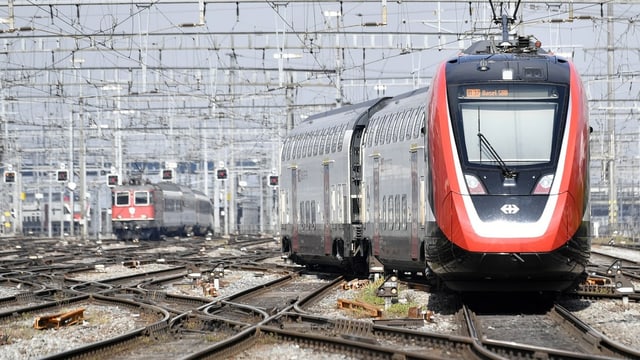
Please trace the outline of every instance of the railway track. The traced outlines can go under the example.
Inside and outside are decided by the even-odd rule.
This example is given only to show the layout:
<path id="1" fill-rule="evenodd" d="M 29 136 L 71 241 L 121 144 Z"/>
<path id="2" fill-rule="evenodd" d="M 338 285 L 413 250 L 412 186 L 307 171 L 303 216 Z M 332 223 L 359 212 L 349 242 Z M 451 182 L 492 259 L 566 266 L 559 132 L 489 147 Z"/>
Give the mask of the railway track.
<path id="1" fill-rule="evenodd" d="M 253 244 L 247 240 L 227 242 L 198 239 L 176 239 L 160 242 L 127 244 L 119 242 L 83 245 L 54 240 L 37 240 L 17 246 L 14 240 L 0 243 L 0 325 L 0 359 L 9 359 L 13 351 L 21 351 L 22 358 L 37 359 L 131 359 L 178 358 L 182 359 L 257 358 L 265 349 L 281 347 L 288 353 L 300 351 L 299 357 L 327 359 L 330 354 L 349 358 L 408 359 L 497 359 L 528 358 L 611 359 L 640 357 L 638 353 L 607 338 L 571 317 L 571 313 L 558 306 L 548 313 L 524 315 L 503 312 L 487 316 L 451 304 L 451 309 L 461 309 L 452 324 L 460 330 L 453 333 L 440 333 L 428 330 L 426 319 L 406 318 L 350 318 L 348 314 L 337 317 L 322 311 L 312 311 L 313 305 L 344 292 L 345 279 L 329 274 L 309 272 L 300 267 L 283 265 L 278 251 L 268 247 L 272 240 Z M 74 310 L 85 307 L 83 325 L 73 325 L 56 330 L 55 336 L 50 335 L 52 330 L 35 330 L 33 326 L 35 317 Z M 27 340 L 22 334 L 29 334 L 45 345 L 32 346 L 27 354 L 14 345 Z M 431 294 L 430 298 L 446 302 L 447 295 Z M 422 284 L 409 284 L 412 288 L 430 291 Z M 530 333 L 547 333 L 547 337 L 531 338 Z M 59 344 L 45 342 L 52 338 Z M 512 329 L 527 329 L 519 333 Z"/>
<path id="2" fill-rule="evenodd" d="M 461 309 L 470 336 L 481 346 L 493 354 L 506 359 L 529 359 L 534 358 L 557 359 L 635 359 L 640 358 L 640 351 L 629 348 L 612 341 L 576 317 L 563 307 L 556 304 L 548 312 L 542 313 L 516 314 L 496 314 L 478 313 L 465 306 Z"/>

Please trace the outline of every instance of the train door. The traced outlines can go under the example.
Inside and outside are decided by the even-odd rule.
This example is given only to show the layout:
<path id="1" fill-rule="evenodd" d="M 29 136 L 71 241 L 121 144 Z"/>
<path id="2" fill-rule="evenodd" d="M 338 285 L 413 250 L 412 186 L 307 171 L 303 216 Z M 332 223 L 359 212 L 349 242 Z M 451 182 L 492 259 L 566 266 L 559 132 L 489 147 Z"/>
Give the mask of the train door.
<path id="1" fill-rule="evenodd" d="M 291 167 L 291 196 L 292 226 L 292 237 L 291 241 L 292 248 L 292 252 L 298 252 L 300 247 L 299 240 L 299 228 L 300 214 L 298 209 L 297 188 L 298 180 L 298 176 L 297 167 Z"/>
<path id="2" fill-rule="evenodd" d="M 380 180 L 380 164 L 381 160 L 379 154 L 373 154 L 373 192 L 372 196 L 373 206 L 373 255 L 376 256 L 380 255 L 381 240 L 380 237 L 380 188 L 379 184 Z"/>
<path id="3" fill-rule="evenodd" d="M 331 217 L 330 215 L 331 205 L 330 177 L 330 166 L 331 162 L 325 160 L 323 163 L 323 229 L 323 235 L 324 255 L 328 255 L 332 253 L 331 226 Z"/>
<path id="4" fill-rule="evenodd" d="M 418 155 L 418 148 L 411 148 L 410 152 L 411 174 L 411 212 L 409 213 L 410 219 L 409 218 L 410 226 L 410 255 L 412 260 L 417 260 L 419 256 L 418 224 L 419 218 L 418 213 L 419 215 L 420 187 L 420 183 L 418 173 L 418 159 L 420 158 Z"/>

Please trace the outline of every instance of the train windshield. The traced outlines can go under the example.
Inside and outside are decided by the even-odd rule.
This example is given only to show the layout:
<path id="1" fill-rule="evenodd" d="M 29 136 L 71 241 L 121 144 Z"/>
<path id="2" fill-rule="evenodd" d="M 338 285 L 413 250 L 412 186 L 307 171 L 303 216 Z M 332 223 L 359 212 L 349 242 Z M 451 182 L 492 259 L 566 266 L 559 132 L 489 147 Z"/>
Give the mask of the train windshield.
<path id="1" fill-rule="evenodd" d="M 128 206 L 129 204 L 129 192 L 127 191 L 120 191 L 115 193 L 114 198 L 114 204 L 117 206 Z"/>
<path id="2" fill-rule="evenodd" d="M 148 191 L 136 191 L 134 194 L 134 199 L 135 205 L 148 205 L 150 204 L 150 200 L 149 193 Z"/>
<path id="3" fill-rule="evenodd" d="M 456 127 L 461 131 L 467 160 L 470 164 L 493 165 L 500 163 L 507 166 L 517 166 L 549 163 L 552 159 L 554 132 L 558 130 L 558 123 L 560 104 L 559 90 L 557 86 L 543 85 L 512 85 L 470 86 L 459 87 L 458 106 L 459 121 Z"/>

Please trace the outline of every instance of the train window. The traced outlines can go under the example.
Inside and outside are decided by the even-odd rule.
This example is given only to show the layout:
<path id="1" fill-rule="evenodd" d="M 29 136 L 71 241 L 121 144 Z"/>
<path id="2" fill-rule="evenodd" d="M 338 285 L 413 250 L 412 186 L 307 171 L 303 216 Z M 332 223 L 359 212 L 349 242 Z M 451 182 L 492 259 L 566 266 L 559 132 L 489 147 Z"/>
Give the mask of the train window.
<path id="1" fill-rule="evenodd" d="M 379 117 L 375 116 L 377 117 L 372 118 L 366 131 L 367 135 L 367 138 L 366 143 L 367 147 L 371 147 L 373 143 L 376 127 L 377 129 L 377 121 Z"/>
<path id="2" fill-rule="evenodd" d="M 281 161 L 289 160 L 288 159 L 287 155 L 288 155 L 291 144 L 291 138 L 287 138 L 284 143 L 282 152 L 281 157 Z"/>
<path id="3" fill-rule="evenodd" d="M 372 133 L 372 146 L 375 146 L 379 144 L 380 135 L 382 130 L 382 124 L 383 118 L 384 117 L 381 116 L 377 117 L 375 122 L 375 126 Z"/>
<path id="4" fill-rule="evenodd" d="M 280 160 L 282 161 L 286 160 L 286 155 L 289 143 L 289 140 L 287 139 L 285 139 L 283 143 L 281 155 L 281 159 Z"/>
<path id="5" fill-rule="evenodd" d="M 303 158 L 305 153 L 306 153 L 305 145 L 306 143 L 306 134 L 303 134 L 299 135 L 299 143 L 297 147 L 296 156 L 297 159 Z"/>
<path id="6" fill-rule="evenodd" d="M 399 200 L 398 195 L 394 195 L 396 196 L 390 196 L 390 208 L 392 208 L 392 212 L 390 221 L 392 224 L 392 229 L 394 229 L 398 230 L 399 228 L 399 214 L 400 210 L 399 205 Z"/>
<path id="7" fill-rule="evenodd" d="M 392 142 L 392 135 L 394 127 L 393 118 L 394 117 L 390 114 L 387 118 L 385 124 L 385 135 L 383 143 L 388 144 Z"/>
<path id="8" fill-rule="evenodd" d="M 425 124 L 425 107 L 423 106 L 418 109 L 417 114 L 415 120 L 413 131 L 413 136 L 414 138 L 418 138 L 420 137 L 422 128 Z"/>
<path id="9" fill-rule="evenodd" d="M 382 228 L 385 229 L 386 229 L 387 217 L 387 207 L 386 196 L 383 196 L 382 201 L 382 206 L 380 220 L 382 224 Z"/>
<path id="10" fill-rule="evenodd" d="M 318 132 L 318 140 L 319 146 L 318 151 L 318 155 L 322 155 L 326 152 L 324 152 L 326 137 L 325 129 L 323 129 Z"/>
<path id="11" fill-rule="evenodd" d="M 368 147 L 371 145 L 371 135 L 373 127 L 373 123 L 375 119 L 375 117 L 370 119 L 366 129 L 365 130 L 365 136 L 363 142 L 364 145 Z"/>
<path id="12" fill-rule="evenodd" d="M 115 199 L 115 205 L 118 206 L 128 206 L 129 204 L 129 192 L 121 191 L 120 192 L 116 192 Z"/>
<path id="13" fill-rule="evenodd" d="M 148 194 L 150 194 L 146 191 L 138 191 L 134 192 L 134 204 L 137 205 L 148 205 L 149 203 L 149 198 Z"/>
<path id="14" fill-rule="evenodd" d="M 315 226 L 316 222 L 316 209 L 315 200 L 314 200 L 312 201 L 311 202 L 311 219 L 310 221 L 313 226 Z"/>
<path id="15" fill-rule="evenodd" d="M 299 149 L 301 140 L 299 135 L 296 135 L 293 139 L 292 145 L 290 151 L 289 159 L 293 159 L 298 158 L 299 153 Z"/>
<path id="16" fill-rule="evenodd" d="M 395 211 L 394 206 L 394 200 L 393 196 L 389 196 L 388 199 L 388 211 L 387 220 L 389 228 L 389 230 L 393 230 L 394 228 L 394 215 Z"/>
<path id="17" fill-rule="evenodd" d="M 403 194 L 401 198 L 401 210 L 402 208 L 401 215 L 401 221 L 402 229 L 406 230 L 407 228 L 408 211 L 407 204 L 407 195 Z"/>
<path id="18" fill-rule="evenodd" d="M 398 114 L 398 124 L 396 134 L 397 132 L 397 140 L 395 141 L 403 141 L 404 139 L 404 135 L 406 124 L 406 117 L 404 116 L 404 112 L 402 112 Z"/>
<path id="19" fill-rule="evenodd" d="M 302 158 L 306 157 L 307 153 L 307 149 L 309 138 L 307 133 L 306 133 L 302 135 L 301 136 L 301 144 L 300 153 L 299 151 L 300 156 L 298 157 Z"/>
<path id="20" fill-rule="evenodd" d="M 343 184 L 338 187 L 339 191 L 338 206 L 338 217 L 339 215 L 338 222 L 341 223 L 345 223 L 346 221 L 345 196 L 346 192 L 345 185 Z"/>
<path id="21" fill-rule="evenodd" d="M 308 133 L 307 135 L 306 152 L 305 156 L 309 157 L 312 156 L 313 150 L 314 138 L 313 133 Z"/>
<path id="22" fill-rule="evenodd" d="M 318 155 L 320 144 L 319 145 L 320 140 L 319 131 L 314 131 L 312 137 L 313 146 L 312 153 L 314 156 Z"/>
<path id="23" fill-rule="evenodd" d="M 295 146 L 297 142 L 297 136 L 290 138 L 290 140 L 288 146 L 287 156 L 287 160 L 291 160 L 293 158 Z"/>
<path id="24" fill-rule="evenodd" d="M 318 155 L 323 155 L 324 153 L 325 143 L 326 137 L 325 130 L 327 129 L 323 129 L 318 132 L 318 140 L 319 146 L 318 151 Z"/>
<path id="25" fill-rule="evenodd" d="M 405 139 L 408 140 L 412 138 L 412 135 L 417 116 L 411 116 L 413 112 L 406 111 L 405 114 L 405 118 L 406 122 L 404 127 L 405 133 Z"/>
<path id="26" fill-rule="evenodd" d="M 400 113 L 397 113 L 393 114 L 393 120 L 394 124 L 393 125 L 392 142 L 397 142 L 399 139 L 399 135 L 402 123 L 400 115 Z"/>
<path id="27" fill-rule="evenodd" d="M 314 131 L 311 136 L 312 147 L 311 150 L 311 155 L 318 155 L 319 141 L 319 131 Z"/>
<path id="28" fill-rule="evenodd" d="M 329 197 L 330 204 L 328 205 L 330 206 L 329 211 L 329 222 L 334 223 L 336 222 L 336 187 L 335 185 L 331 185 L 331 193 Z"/>
<path id="29" fill-rule="evenodd" d="M 304 209 L 304 203 L 302 200 L 300 203 L 300 208 L 299 206 L 297 217 L 298 215 L 297 223 L 303 225 L 304 223 L 304 215 L 303 217 Z"/>
<path id="30" fill-rule="evenodd" d="M 410 116 L 410 112 L 406 111 L 403 117 L 403 127 L 401 128 L 401 132 L 400 136 L 404 139 L 402 140 L 407 140 L 411 139 L 411 135 L 413 127 L 412 117 Z"/>
<path id="31" fill-rule="evenodd" d="M 295 136 L 291 138 L 290 138 L 287 155 L 287 160 L 291 160 L 295 155 L 294 150 L 297 143 L 298 136 Z"/>
<path id="32" fill-rule="evenodd" d="M 338 127 L 334 125 L 329 132 L 329 145 L 330 149 L 329 151 L 333 153 L 336 152 L 338 139 Z"/>
<path id="33" fill-rule="evenodd" d="M 297 135 L 293 137 L 292 144 L 290 150 L 290 154 L 289 159 L 293 159 L 297 158 L 297 154 L 299 143 L 299 136 Z"/>
<path id="34" fill-rule="evenodd" d="M 325 138 L 325 147 L 324 152 L 325 154 L 329 154 L 331 151 L 332 133 L 331 129 L 329 128 L 330 129 L 326 129 Z"/>
<path id="35" fill-rule="evenodd" d="M 381 120 L 380 128 L 379 133 L 380 131 L 378 142 L 381 145 L 385 144 L 386 134 L 388 130 L 389 119 L 388 116 L 384 116 Z"/>
<path id="36" fill-rule="evenodd" d="M 491 102 L 479 102 L 461 103 L 460 107 L 467 159 L 469 162 L 482 164 L 495 164 L 497 160 L 487 152 L 483 139 L 487 140 L 507 165 L 528 165 L 549 162 L 551 157 L 554 121 L 557 110 L 557 104 L 548 102 L 507 102 L 493 101 Z M 477 136 L 480 132 L 484 137 Z"/>
<path id="37" fill-rule="evenodd" d="M 380 124 L 378 125 L 378 129 L 376 132 L 376 145 L 382 145 L 384 142 L 384 132 L 387 122 L 387 117 L 386 115 L 381 118 L 380 119 Z"/>
<path id="38" fill-rule="evenodd" d="M 304 136 L 302 135 L 298 135 L 296 136 L 296 140 L 295 149 L 294 158 L 298 159 L 302 157 L 304 142 Z"/>

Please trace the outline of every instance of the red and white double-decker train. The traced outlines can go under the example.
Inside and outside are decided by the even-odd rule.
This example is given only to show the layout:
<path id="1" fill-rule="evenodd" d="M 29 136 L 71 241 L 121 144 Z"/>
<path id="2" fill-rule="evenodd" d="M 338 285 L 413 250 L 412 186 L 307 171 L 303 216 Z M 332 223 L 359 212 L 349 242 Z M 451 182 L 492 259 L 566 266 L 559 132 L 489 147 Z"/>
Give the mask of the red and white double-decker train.
<path id="1" fill-rule="evenodd" d="M 363 272 L 377 264 L 389 271 L 435 274 L 448 288 L 458 291 L 563 291 L 575 285 L 584 275 L 590 252 L 589 169 L 589 133 L 587 102 L 579 74 L 572 62 L 544 51 L 531 38 L 522 37 L 508 45 L 480 42 L 438 67 L 430 88 L 344 107 L 310 117 L 293 129 L 285 140 L 281 155 L 280 190 L 282 249 L 293 261 L 310 266 L 331 266 Z"/>

